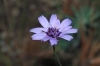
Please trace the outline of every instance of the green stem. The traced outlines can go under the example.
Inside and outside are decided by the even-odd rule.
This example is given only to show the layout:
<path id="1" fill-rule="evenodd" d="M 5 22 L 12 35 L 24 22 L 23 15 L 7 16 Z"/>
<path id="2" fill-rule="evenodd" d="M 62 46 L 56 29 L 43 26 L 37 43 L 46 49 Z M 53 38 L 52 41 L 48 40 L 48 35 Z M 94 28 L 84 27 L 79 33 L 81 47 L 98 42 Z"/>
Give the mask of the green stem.
<path id="1" fill-rule="evenodd" d="M 53 47 L 53 50 L 56 57 L 58 61 L 59 65 L 60 66 L 62 66 L 60 61 L 55 51 L 55 45 L 51 46 Z"/>

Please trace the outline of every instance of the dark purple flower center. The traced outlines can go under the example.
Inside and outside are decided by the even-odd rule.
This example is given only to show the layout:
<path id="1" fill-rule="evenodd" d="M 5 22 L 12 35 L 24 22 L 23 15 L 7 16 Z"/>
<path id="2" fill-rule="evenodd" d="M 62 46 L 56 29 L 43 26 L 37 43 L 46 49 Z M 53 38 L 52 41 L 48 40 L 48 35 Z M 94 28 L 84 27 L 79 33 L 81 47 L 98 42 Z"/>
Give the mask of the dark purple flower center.
<path id="1" fill-rule="evenodd" d="M 60 33 L 59 30 L 55 28 L 48 28 L 48 32 L 46 32 L 47 35 L 51 37 L 56 38 L 60 35 L 61 31 Z"/>

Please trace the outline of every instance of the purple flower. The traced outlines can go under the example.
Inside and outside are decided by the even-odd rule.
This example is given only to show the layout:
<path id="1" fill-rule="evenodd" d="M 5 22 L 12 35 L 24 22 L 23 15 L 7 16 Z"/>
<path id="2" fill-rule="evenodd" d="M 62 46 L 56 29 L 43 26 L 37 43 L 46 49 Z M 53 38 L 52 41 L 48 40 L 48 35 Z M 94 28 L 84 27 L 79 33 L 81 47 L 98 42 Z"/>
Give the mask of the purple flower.
<path id="1" fill-rule="evenodd" d="M 37 33 L 31 36 L 32 38 L 32 40 L 37 40 L 48 41 L 49 40 L 51 44 L 52 45 L 56 45 L 58 42 L 58 38 L 62 38 L 69 41 L 74 38 L 70 35 L 68 34 L 73 33 L 75 33 L 79 30 L 72 28 L 73 27 L 69 25 L 73 22 L 71 20 L 67 18 L 65 19 L 60 23 L 60 22 L 59 18 L 58 20 L 56 14 L 52 14 L 50 18 L 50 21 L 47 20 L 43 15 L 38 18 L 38 19 L 40 23 L 43 27 L 44 28 L 40 27 L 31 29 L 30 32 Z"/>

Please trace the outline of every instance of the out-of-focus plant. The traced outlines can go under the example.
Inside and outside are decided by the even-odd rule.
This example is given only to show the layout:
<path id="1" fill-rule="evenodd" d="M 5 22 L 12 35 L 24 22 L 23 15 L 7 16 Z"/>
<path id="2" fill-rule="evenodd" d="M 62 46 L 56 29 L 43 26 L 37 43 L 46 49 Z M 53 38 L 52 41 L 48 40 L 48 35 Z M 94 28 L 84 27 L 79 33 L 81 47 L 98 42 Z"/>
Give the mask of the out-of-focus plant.
<path id="1" fill-rule="evenodd" d="M 90 8 L 87 6 L 85 7 L 81 7 L 79 10 L 74 7 L 72 7 L 72 9 L 74 13 L 74 17 L 69 16 L 74 22 L 73 26 L 79 28 L 81 23 L 85 26 L 83 27 L 86 27 L 86 25 L 90 24 L 90 25 L 94 23 L 94 20 L 98 19 L 100 15 L 100 12 L 96 10 L 93 9 L 95 8 Z"/>

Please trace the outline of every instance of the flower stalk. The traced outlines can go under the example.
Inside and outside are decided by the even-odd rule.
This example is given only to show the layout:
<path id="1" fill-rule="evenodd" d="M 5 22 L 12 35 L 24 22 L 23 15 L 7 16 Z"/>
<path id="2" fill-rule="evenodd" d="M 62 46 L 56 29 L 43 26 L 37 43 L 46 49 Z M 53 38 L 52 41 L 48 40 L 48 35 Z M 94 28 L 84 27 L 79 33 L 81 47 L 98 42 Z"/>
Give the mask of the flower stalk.
<path id="1" fill-rule="evenodd" d="M 63 66 L 62 65 L 55 51 L 55 45 L 51 46 L 53 47 L 53 50 L 56 57 L 58 61 L 59 65 L 59 66 Z"/>

